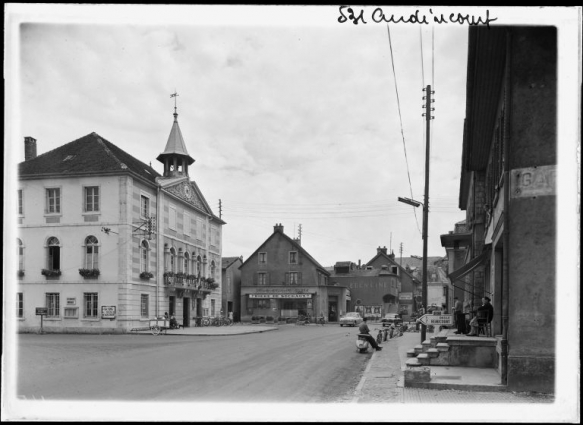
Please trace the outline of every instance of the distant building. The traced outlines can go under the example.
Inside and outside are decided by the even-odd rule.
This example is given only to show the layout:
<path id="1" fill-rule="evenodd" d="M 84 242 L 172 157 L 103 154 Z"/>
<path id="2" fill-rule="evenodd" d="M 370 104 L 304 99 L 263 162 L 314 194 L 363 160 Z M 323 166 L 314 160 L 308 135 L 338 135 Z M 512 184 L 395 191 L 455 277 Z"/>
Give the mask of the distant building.
<path id="1" fill-rule="evenodd" d="M 328 321 L 337 322 L 340 311 L 345 311 L 348 294 L 347 288 L 332 285 L 329 279 L 330 273 L 315 260 L 301 245 L 299 240 L 288 237 L 284 232 L 284 227 L 277 223 L 272 234 L 241 265 L 241 321 L 250 321 L 253 316 L 270 317 L 283 320 L 292 319 L 308 314 L 314 317 L 323 313 Z"/>
<path id="2" fill-rule="evenodd" d="M 234 321 L 239 322 L 241 314 L 240 298 L 241 296 L 241 275 L 240 266 L 243 264 L 242 257 L 222 257 L 222 310 L 227 317 L 232 317 Z"/>
<path id="3" fill-rule="evenodd" d="M 25 138 L 25 161 L 18 165 L 18 260 L 17 311 L 20 331 L 38 330 L 41 317 L 36 315 L 36 307 L 46 308 L 43 327 L 49 332 L 126 332 L 132 329 L 147 327 L 150 318 L 169 312 L 187 327 L 197 315 L 218 313 L 221 299 L 221 238 L 223 221 L 213 214 L 197 185 L 189 179 L 188 168 L 194 161 L 187 152 L 175 112 L 173 125 L 164 152 L 156 158 L 165 165 L 163 175 L 94 132 L 37 157 L 36 140 L 30 137 Z"/>

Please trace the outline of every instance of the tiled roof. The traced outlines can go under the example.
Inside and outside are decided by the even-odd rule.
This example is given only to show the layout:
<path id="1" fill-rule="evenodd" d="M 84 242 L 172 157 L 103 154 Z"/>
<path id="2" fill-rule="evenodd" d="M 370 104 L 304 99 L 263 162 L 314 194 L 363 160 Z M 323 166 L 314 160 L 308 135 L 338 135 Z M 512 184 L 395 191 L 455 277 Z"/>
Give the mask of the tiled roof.
<path id="1" fill-rule="evenodd" d="M 94 132 L 85 136 L 61 146 L 55 149 L 23 162 L 18 165 L 18 173 L 20 177 L 31 177 L 47 175 L 59 175 L 63 176 L 81 174 L 95 174 L 130 171 L 153 183 L 161 175 L 152 168 L 105 139 Z"/>
<path id="2" fill-rule="evenodd" d="M 232 265 L 232 264 L 238 260 L 240 260 L 240 257 L 222 257 L 222 269 L 226 269 Z"/>

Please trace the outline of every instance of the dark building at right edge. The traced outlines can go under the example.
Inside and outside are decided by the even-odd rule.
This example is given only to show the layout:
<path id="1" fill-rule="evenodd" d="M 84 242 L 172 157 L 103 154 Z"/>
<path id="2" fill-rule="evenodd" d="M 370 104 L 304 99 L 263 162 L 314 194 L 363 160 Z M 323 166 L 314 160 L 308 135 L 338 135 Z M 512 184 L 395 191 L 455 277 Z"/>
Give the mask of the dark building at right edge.
<path id="1" fill-rule="evenodd" d="M 556 191 L 555 178 L 557 170 L 557 31 L 555 27 L 481 26 L 469 28 L 466 109 L 461 172 L 459 208 L 466 211 L 466 229 L 462 232 L 451 232 L 441 237 L 442 245 L 452 253 L 465 253 L 463 265 L 449 274 L 456 295 L 476 309 L 484 295 L 491 298 L 495 311 L 492 329 L 497 340 L 498 368 L 502 382 L 511 391 L 555 392 L 555 350 L 556 254 Z"/>

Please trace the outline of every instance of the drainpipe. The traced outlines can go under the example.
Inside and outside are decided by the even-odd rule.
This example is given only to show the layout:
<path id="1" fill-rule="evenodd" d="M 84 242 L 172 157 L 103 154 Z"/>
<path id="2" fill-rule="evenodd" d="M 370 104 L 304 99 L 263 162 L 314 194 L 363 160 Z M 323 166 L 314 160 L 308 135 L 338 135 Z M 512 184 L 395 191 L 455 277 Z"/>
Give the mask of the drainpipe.
<path id="1" fill-rule="evenodd" d="M 511 121 L 512 114 L 511 105 L 511 93 L 512 91 L 510 74 L 512 57 L 511 50 L 512 32 L 508 29 L 506 40 L 506 54 L 505 75 L 504 82 L 506 86 L 504 102 L 507 118 L 504 120 L 505 126 L 502 133 L 505 138 L 504 145 L 504 228 L 503 239 L 503 268 L 502 291 L 502 322 L 501 359 L 501 376 L 503 385 L 507 385 L 508 359 L 508 335 L 509 313 L 509 255 L 510 243 L 509 232 L 510 232 L 509 223 L 510 178 L 509 177 L 510 165 L 509 132 L 508 128 Z"/>
<path id="2" fill-rule="evenodd" d="M 157 199 L 156 210 L 157 210 L 156 225 L 157 251 L 158 260 L 157 263 L 156 294 L 156 317 L 160 317 L 159 310 L 160 312 L 159 303 L 160 282 L 163 278 L 164 266 L 164 253 L 163 238 L 161 230 L 162 214 L 161 187 L 158 183 L 157 190 L 157 194 L 156 201 Z"/>

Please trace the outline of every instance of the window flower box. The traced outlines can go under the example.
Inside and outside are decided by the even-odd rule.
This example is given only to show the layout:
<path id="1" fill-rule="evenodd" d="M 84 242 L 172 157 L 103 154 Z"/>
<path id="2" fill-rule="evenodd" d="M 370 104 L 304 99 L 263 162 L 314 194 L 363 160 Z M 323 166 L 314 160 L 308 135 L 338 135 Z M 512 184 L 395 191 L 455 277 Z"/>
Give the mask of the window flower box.
<path id="1" fill-rule="evenodd" d="M 79 269 L 79 274 L 85 278 L 86 279 L 96 279 L 100 274 L 100 273 L 99 269 Z"/>
<path id="2" fill-rule="evenodd" d="M 139 276 L 141 280 L 142 279 L 144 280 L 148 280 L 152 278 L 153 278 L 153 274 L 151 272 L 145 271 L 143 272 L 141 272 Z"/>
<path id="3" fill-rule="evenodd" d="M 47 269 L 42 269 L 41 274 L 45 276 L 47 279 L 48 280 L 54 280 L 59 279 L 60 275 L 61 275 L 61 271 L 57 269 L 53 270 Z"/>
<path id="4" fill-rule="evenodd" d="M 214 279 L 210 277 L 206 279 L 206 282 L 209 289 L 213 290 L 217 289 L 219 285 Z"/>

